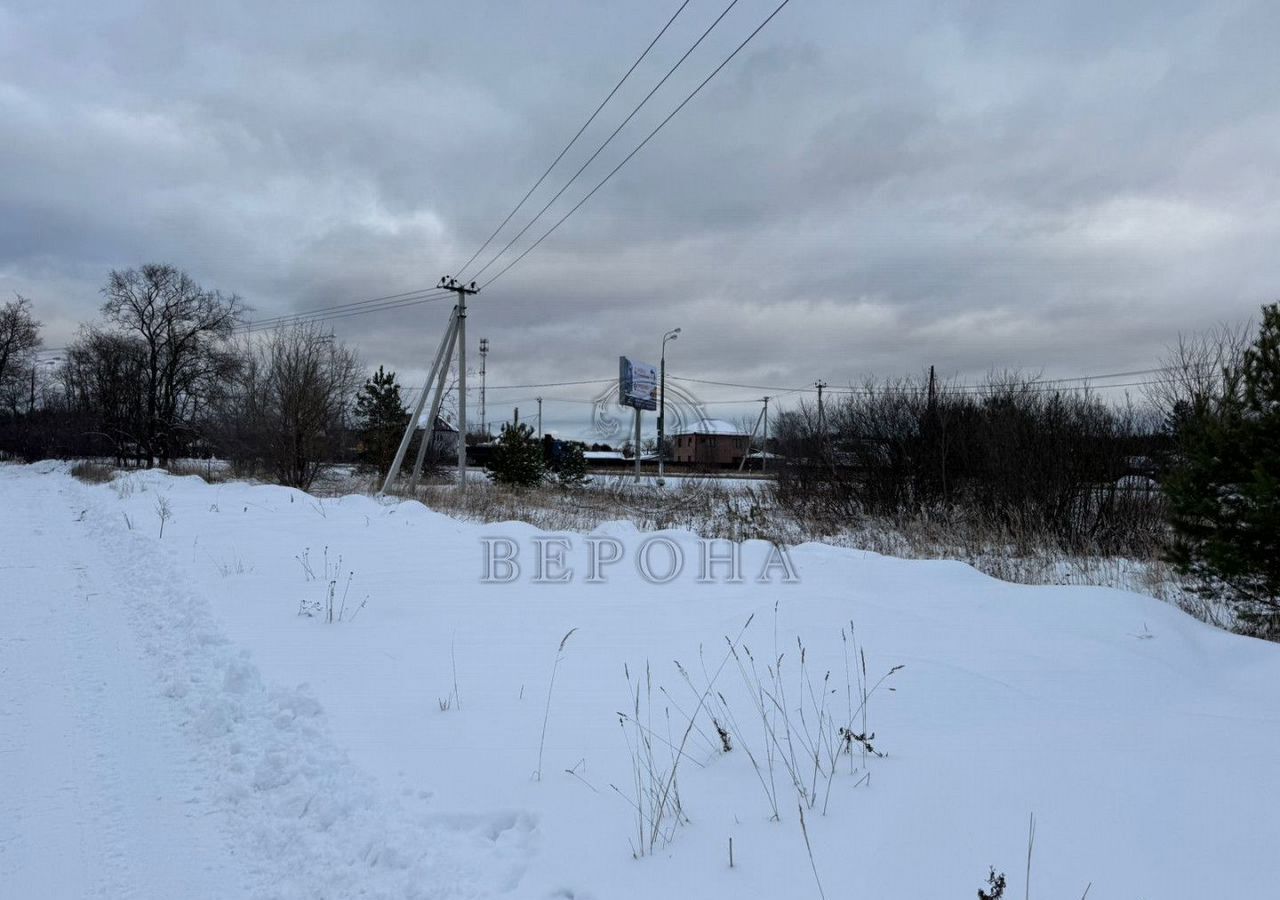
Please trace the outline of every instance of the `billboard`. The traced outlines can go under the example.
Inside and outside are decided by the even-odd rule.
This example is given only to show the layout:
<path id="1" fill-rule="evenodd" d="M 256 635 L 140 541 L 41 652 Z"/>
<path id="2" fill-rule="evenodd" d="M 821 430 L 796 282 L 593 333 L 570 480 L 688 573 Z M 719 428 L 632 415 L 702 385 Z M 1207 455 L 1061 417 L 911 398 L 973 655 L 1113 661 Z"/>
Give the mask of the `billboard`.
<path id="1" fill-rule="evenodd" d="M 622 356 L 620 360 L 619 391 L 619 401 L 621 405 L 643 410 L 656 410 L 658 406 L 658 373 L 656 367 L 650 364 L 634 361 Z"/>

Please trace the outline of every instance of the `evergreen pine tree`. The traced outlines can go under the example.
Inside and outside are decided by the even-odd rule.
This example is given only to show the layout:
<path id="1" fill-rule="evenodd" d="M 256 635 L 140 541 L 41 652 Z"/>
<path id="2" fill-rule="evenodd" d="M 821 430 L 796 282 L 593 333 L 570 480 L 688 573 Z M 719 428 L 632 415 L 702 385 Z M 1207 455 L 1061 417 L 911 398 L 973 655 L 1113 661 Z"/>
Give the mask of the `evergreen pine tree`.
<path id="1" fill-rule="evenodd" d="M 375 466 L 382 477 L 386 475 L 409 420 L 409 414 L 402 401 L 400 389 L 394 372 L 386 372 L 382 366 L 366 381 L 357 398 L 355 407 L 357 426 L 360 433 L 361 447 L 358 458 L 362 462 Z"/>
<path id="2" fill-rule="evenodd" d="M 500 484 L 522 487 L 532 487 L 542 482 L 546 472 L 541 443 L 534 437 L 532 428 L 527 425 L 514 426 L 506 423 L 503 427 L 496 447 L 489 463 L 489 474 L 492 480 Z"/>
<path id="3" fill-rule="evenodd" d="M 1223 394 L 1178 409 L 1173 425 L 1178 443 L 1177 459 L 1165 483 L 1174 538 L 1169 557 L 1181 572 L 1194 578 L 1201 592 L 1235 603 L 1242 623 L 1267 636 L 1280 636 L 1280 304 L 1265 306 L 1258 337 L 1245 353 L 1239 372 L 1225 372 Z"/>
<path id="4" fill-rule="evenodd" d="M 588 481 L 587 472 L 587 465 L 584 453 L 584 445 L 578 442 L 567 442 L 562 445 L 556 473 L 556 478 L 561 485 L 567 487 L 575 487 L 580 486 Z"/>

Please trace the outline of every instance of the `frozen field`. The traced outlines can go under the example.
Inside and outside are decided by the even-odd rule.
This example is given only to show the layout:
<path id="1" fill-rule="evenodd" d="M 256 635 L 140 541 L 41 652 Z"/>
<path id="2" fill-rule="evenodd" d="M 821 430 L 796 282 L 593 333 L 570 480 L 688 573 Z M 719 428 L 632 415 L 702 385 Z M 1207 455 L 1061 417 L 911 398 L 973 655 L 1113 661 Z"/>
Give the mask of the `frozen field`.
<path id="1" fill-rule="evenodd" d="M 1009 897 L 1024 895 L 1029 815 L 1036 821 L 1029 896 L 1046 900 L 1121 898 L 1273 898 L 1280 883 L 1280 767 L 1280 646 L 1219 632 L 1152 598 L 1101 588 L 1019 586 L 992 580 L 957 562 L 907 561 L 809 543 L 789 551 L 795 578 L 766 543 L 744 544 L 740 583 L 721 564 L 703 584 L 696 536 L 670 531 L 648 558 L 662 575 L 676 546 L 685 565 L 667 584 L 652 584 L 636 570 L 644 536 L 625 523 L 600 528 L 597 553 L 622 552 L 594 581 L 587 537 L 562 535 L 564 583 L 535 583 L 536 532 L 529 525 L 459 523 L 411 502 L 315 498 L 293 490 L 135 472 L 94 487 L 70 478 L 64 465 L 0 466 L 0 897 L 416 897 L 625 898 L 973 897 L 992 866 L 1009 874 Z M 485 537 L 520 553 L 508 583 L 485 583 Z"/>

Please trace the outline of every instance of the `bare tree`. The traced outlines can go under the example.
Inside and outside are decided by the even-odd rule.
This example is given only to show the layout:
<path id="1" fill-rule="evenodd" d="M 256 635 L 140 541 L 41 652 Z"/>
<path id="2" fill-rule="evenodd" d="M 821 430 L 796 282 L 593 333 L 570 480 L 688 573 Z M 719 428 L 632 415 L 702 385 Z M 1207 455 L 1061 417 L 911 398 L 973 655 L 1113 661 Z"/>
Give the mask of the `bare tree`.
<path id="1" fill-rule="evenodd" d="M 0 306 L 0 391 L 4 396 L 12 414 L 16 415 L 18 411 L 18 398 L 23 393 L 19 387 L 27 375 L 33 373 L 35 352 L 42 343 L 39 333 L 40 323 L 32 317 L 30 301 L 20 295 L 15 295 L 16 299 Z"/>
<path id="2" fill-rule="evenodd" d="M 107 322 L 124 332 L 140 338 L 145 354 L 143 393 L 146 415 L 140 439 L 148 467 L 157 456 L 166 464 L 183 430 L 189 427 L 201 401 L 200 387 L 207 386 L 216 373 L 211 367 L 217 345 L 227 340 L 242 316 L 243 305 L 239 297 L 201 288 L 189 275 L 169 265 L 147 264 L 138 269 L 111 272 L 103 293 L 106 298 L 102 310 Z"/>
<path id="3" fill-rule="evenodd" d="M 1215 398 L 1234 395 L 1240 387 L 1244 355 L 1252 336 L 1252 322 L 1236 326 L 1222 325 L 1207 332 L 1189 336 L 1180 334 L 1177 344 L 1169 347 L 1162 361 L 1162 374 L 1148 386 L 1147 398 L 1164 417 L 1167 423 L 1187 415 L 1204 413 Z"/>
<path id="4" fill-rule="evenodd" d="M 118 334 L 87 326 L 67 348 L 64 361 L 59 371 L 69 429 L 63 451 L 91 455 L 111 453 L 120 465 L 128 458 L 140 459 L 143 451 L 143 434 L 146 426 L 147 410 L 143 389 L 147 363 L 146 348 L 137 336 Z"/>
<path id="5" fill-rule="evenodd" d="M 262 466 L 281 483 L 305 489 L 311 486 L 322 466 L 342 453 L 355 397 L 363 378 L 357 355 L 310 323 L 274 331 L 258 344 L 246 348 L 233 389 L 223 399 L 221 419 L 228 424 L 222 438 L 236 461 Z"/>

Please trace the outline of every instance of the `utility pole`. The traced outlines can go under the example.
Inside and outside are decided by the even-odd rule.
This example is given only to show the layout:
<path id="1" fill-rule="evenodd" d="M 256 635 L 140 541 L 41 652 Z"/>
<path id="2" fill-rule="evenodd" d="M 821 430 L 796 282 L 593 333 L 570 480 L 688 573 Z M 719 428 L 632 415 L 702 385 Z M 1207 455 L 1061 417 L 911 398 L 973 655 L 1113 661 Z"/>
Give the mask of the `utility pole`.
<path id="1" fill-rule="evenodd" d="M 540 396 L 536 398 L 538 406 L 537 418 L 538 426 L 538 436 L 540 440 L 543 436 L 542 411 L 542 406 L 543 398 Z"/>
<path id="2" fill-rule="evenodd" d="M 750 454 L 750 448 L 760 427 L 762 422 L 764 423 L 764 434 L 765 448 L 762 452 L 762 460 L 761 471 L 763 474 L 764 468 L 765 453 L 767 453 L 767 410 L 769 397 L 762 398 L 763 403 L 763 407 L 750 435 L 742 458 L 739 467 L 739 472 L 744 470 L 747 459 Z"/>
<path id="3" fill-rule="evenodd" d="M 768 406 L 770 398 L 768 395 L 763 398 L 763 432 L 762 447 L 761 472 L 763 475 L 766 470 L 768 451 Z"/>
<path id="4" fill-rule="evenodd" d="M 682 328 L 678 327 L 664 334 L 660 358 L 660 376 L 659 409 L 657 428 L 658 479 L 659 487 L 663 484 L 665 448 L 665 348 L 668 341 L 677 340 Z"/>
<path id="5" fill-rule="evenodd" d="M 456 343 L 458 326 L 458 309 L 456 305 L 450 315 L 449 321 L 421 393 L 411 415 L 391 466 L 384 481 L 380 495 L 385 495 L 391 488 L 399 474 L 408 448 L 419 425 L 428 398 L 432 393 L 431 385 L 434 380 L 436 384 L 426 428 L 413 469 L 411 488 L 416 488 L 417 478 L 428 446 L 434 434 L 434 425 L 443 397 L 444 382 Z"/>
<path id="6" fill-rule="evenodd" d="M 633 449 L 635 460 L 635 480 L 638 484 L 641 479 L 641 409 L 637 406 L 634 412 L 634 444 Z"/>
<path id="7" fill-rule="evenodd" d="M 458 359 L 458 424 L 457 467 L 459 490 L 466 491 L 466 447 L 467 425 L 466 346 L 466 298 L 479 292 L 475 281 L 465 284 L 459 283 L 455 277 L 443 276 L 438 287 L 454 292 L 457 296 L 457 332 L 456 343 Z"/>
<path id="8" fill-rule="evenodd" d="M 819 380 L 814 383 L 818 394 L 817 402 L 818 410 L 818 432 L 820 447 L 825 446 L 825 422 L 823 398 L 823 391 L 827 387 L 827 383 L 823 380 Z"/>
<path id="9" fill-rule="evenodd" d="M 486 412 L 486 371 L 487 355 L 489 351 L 489 339 L 481 338 L 479 344 L 479 351 L 481 360 L 480 371 L 481 384 L 480 397 L 481 430 L 488 440 Z"/>

